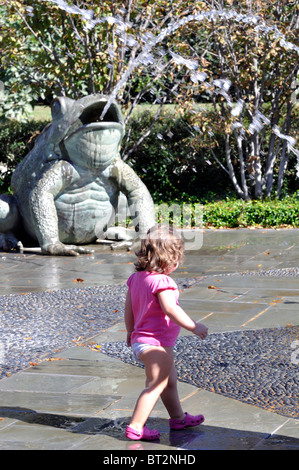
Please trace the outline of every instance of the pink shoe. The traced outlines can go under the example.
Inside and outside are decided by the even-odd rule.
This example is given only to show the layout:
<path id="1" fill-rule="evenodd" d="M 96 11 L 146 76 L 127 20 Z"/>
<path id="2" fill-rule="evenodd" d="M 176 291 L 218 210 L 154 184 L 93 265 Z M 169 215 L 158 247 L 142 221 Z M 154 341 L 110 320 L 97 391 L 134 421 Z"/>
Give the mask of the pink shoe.
<path id="1" fill-rule="evenodd" d="M 134 429 L 129 426 L 126 427 L 126 432 L 125 434 L 127 438 L 134 440 L 146 440 L 150 441 L 151 440 L 155 440 L 159 439 L 160 434 L 158 430 L 151 430 L 145 426 L 143 428 L 140 432 Z"/>
<path id="2" fill-rule="evenodd" d="M 202 415 L 193 416 L 187 413 L 185 413 L 185 417 L 183 420 L 175 419 L 169 419 L 169 425 L 171 429 L 176 430 L 183 429 L 187 427 L 190 427 L 199 425 L 204 422 L 204 416 Z"/>

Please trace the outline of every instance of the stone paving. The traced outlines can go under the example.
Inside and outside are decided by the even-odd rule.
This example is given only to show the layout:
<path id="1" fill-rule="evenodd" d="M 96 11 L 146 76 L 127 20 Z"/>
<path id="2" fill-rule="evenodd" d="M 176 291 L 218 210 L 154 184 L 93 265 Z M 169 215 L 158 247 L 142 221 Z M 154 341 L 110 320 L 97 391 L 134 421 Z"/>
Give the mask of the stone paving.
<path id="1" fill-rule="evenodd" d="M 126 252 L 111 252 L 109 248 L 97 246 L 94 255 L 71 258 L 41 256 L 38 249 L 24 250 L 24 254 L 0 253 L 0 318 L 2 332 L 9 326 L 11 333 L 9 341 L 0 343 L 0 360 L 2 368 L 9 349 L 18 351 L 18 345 L 12 345 L 14 334 L 23 336 L 21 354 L 26 354 L 26 345 L 33 341 L 29 330 L 23 331 L 24 323 L 14 325 L 13 318 L 23 307 L 23 311 L 32 321 L 32 329 L 37 320 L 34 316 L 34 305 L 28 299 L 38 302 L 42 296 L 50 295 L 53 309 L 43 307 L 38 311 L 40 324 L 50 324 L 54 313 L 61 312 L 61 298 L 73 313 L 74 323 L 85 324 L 81 335 L 72 338 L 72 329 L 67 343 L 51 345 L 36 355 L 31 367 L 21 366 L 21 371 L 6 373 L 0 381 L 0 449 L 40 449 L 146 450 L 150 452 L 182 450 L 191 451 L 214 449 L 299 450 L 298 393 L 298 364 L 299 360 L 298 315 L 299 291 L 298 286 L 299 246 L 299 230 L 206 230 L 201 250 L 187 251 L 183 265 L 173 276 L 180 280 L 187 279 L 187 288 L 181 290 L 181 306 L 195 319 L 203 321 L 209 328 L 209 339 L 200 349 L 194 341 L 195 337 L 182 330 L 178 343 L 178 368 L 181 379 L 179 386 L 181 399 L 187 411 L 204 413 L 206 421 L 202 426 L 178 432 L 169 431 L 166 412 L 159 400 L 148 424 L 160 428 L 161 440 L 154 443 L 126 441 L 123 430 L 145 381 L 143 370 L 118 355 L 126 335 L 121 317 L 121 296 L 110 304 L 107 300 L 113 288 L 122 289 L 133 268 L 134 255 Z M 250 389 L 251 380 L 238 388 L 236 381 L 243 373 L 235 369 L 241 365 L 255 377 L 256 386 Z M 194 367 L 200 370 L 196 362 L 209 365 L 199 379 L 187 377 L 190 360 L 195 358 Z M 97 307 L 101 315 L 101 302 L 95 303 L 101 290 L 106 322 L 97 324 L 91 315 Z M 63 321 L 53 329 L 62 335 L 73 320 L 66 306 Z M 235 379 L 225 382 L 224 374 L 236 371 Z M 256 345 L 253 355 L 244 346 L 252 343 Z M 268 377 L 274 378 L 268 388 L 262 380 Z M 282 352 L 282 338 L 286 346 Z M 76 314 L 81 308 L 86 313 Z M 228 393 L 228 382 L 233 392 Z M 12 310 L 13 303 L 17 308 L 17 312 Z M 10 312 L 4 322 L 4 314 Z"/>

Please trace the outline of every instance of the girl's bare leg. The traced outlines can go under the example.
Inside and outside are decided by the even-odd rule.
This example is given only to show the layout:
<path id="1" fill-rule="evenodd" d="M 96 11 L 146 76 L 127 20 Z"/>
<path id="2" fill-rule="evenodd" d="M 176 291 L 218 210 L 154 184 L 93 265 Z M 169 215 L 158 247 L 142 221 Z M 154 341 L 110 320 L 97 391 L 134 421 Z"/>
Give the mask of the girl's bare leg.
<path id="1" fill-rule="evenodd" d="M 143 352 L 140 357 L 145 366 L 146 380 L 146 386 L 140 395 L 138 399 L 131 419 L 130 426 L 131 427 L 138 431 L 142 430 L 159 397 L 167 386 L 171 372 L 174 366 L 173 363 L 173 355 L 172 348 L 153 347 Z"/>
<path id="2" fill-rule="evenodd" d="M 173 365 L 170 373 L 168 382 L 166 387 L 163 391 L 161 395 L 161 399 L 169 414 L 170 418 L 175 419 L 183 420 L 185 416 L 180 401 L 178 393 L 177 384 L 177 372 L 173 362 Z"/>

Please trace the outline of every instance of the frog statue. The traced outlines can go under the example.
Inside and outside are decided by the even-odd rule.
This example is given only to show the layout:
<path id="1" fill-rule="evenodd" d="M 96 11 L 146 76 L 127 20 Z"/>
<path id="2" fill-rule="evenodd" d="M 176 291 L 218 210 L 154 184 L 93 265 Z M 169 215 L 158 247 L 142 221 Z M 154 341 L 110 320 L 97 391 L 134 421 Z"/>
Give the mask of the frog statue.
<path id="1" fill-rule="evenodd" d="M 93 243 L 99 238 L 111 240 L 132 242 L 137 239 L 155 223 L 154 205 L 149 192 L 144 184 L 130 167 L 122 161 L 119 155 L 120 144 L 124 133 L 124 121 L 118 104 L 113 100 L 102 118 L 104 108 L 110 99 L 103 95 L 90 95 L 77 100 L 64 97 L 57 98 L 52 105 L 52 122 L 45 127 L 36 140 L 34 147 L 17 167 L 13 174 L 11 184 L 14 196 L 0 195 L 0 249 L 6 251 L 16 248 L 24 234 L 38 242 L 43 254 L 54 255 L 74 255 L 91 252 L 84 245 Z M 136 230 L 128 230 L 115 224 L 115 216 L 118 205 L 119 195 L 126 196 L 129 210 Z"/>

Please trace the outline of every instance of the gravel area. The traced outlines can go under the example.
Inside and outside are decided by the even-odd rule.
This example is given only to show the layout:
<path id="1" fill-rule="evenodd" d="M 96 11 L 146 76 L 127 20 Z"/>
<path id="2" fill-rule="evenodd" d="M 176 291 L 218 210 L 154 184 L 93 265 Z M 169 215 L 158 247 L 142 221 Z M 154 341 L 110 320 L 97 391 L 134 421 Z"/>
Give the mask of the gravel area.
<path id="1" fill-rule="evenodd" d="M 257 271 L 250 272 L 250 271 L 243 273 L 235 273 L 232 275 L 245 276 L 251 276 L 268 277 L 272 276 L 279 277 L 299 277 L 299 267 L 294 267 L 290 268 L 287 268 L 273 269 L 265 271 L 255 272 Z"/>
<path id="2" fill-rule="evenodd" d="M 126 285 L 108 285 L 85 288 L 78 288 L 22 294 L 4 295 L 0 296 L 0 379 L 30 366 L 30 362 L 37 362 L 44 358 L 48 358 L 56 352 L 71 346 L 80 337 L 85 340 L 116 324 L 123 319 L 125 297 L 127 289 Z M 193 281 L 180 279 L 176 282 L 181 289 L 188 287 Z"/>
<path id="3" fill-rule="evenodd" d="M 285 416 L 298 419 L 298 402 L 299 390 L 298 357 L 294 362 L 294 342 L 299 338 L 299 325 L 282 328 L 240 331 L 210 334 L 204 342 L 193 336 L 178 337 L 176 348 L 176 363 L 180 380 L 214 392 L 264 408 Z M 123 319 L 126 286 L 122 284 L 93 287 L 0 296 L 0 323 L 1 327 L 0 350 L 0 379 L 26 368 L 33 362 L 37 362 L 73 345 L 79 338 L 83 341 L 114 325 Z M 101 352 L 137 366 L 129 349 L 124 342 L 102 344 Z M 299 276 L 299 267 L 272 271 L 240 273 L 231 275 L 282 276 Z M 198 278 L 176 279 L 179 288 L 183 289 L 199 284 L 206 276 Z"/>
<path id="4" fill-rule="evenodd" d="M 299 384 L 298 361 L 292 360 L 294 351 L 292 345 L 299 336 L 299 326 L 281 328 L 242 331 L 210 334 L 204 342 L 193 336 L 183 336 L 178 338 L 175 349 L 176 353 L 176 364 L 179 380 L 213 392 L 269 410 L 285 416 L 298 419 L 299 415 Z M 102 344 L 101 352 L 131 364 L 142 367 L 140 363 L 135 361 L 130 348 L 124 342 Z"/>
<path id="5" fill-rule="evenodd" d="M 55 352 L 70 346 L 80 337 L 86 339 L 119 322 L 123 315 L 123 307 L 126 290 L 125 286 L 102 286 L 98 287 L 67 289 L 58 291 L 0 296 L 0 323 L 1 327 L 0 350 L 0 378 L 21 370 L 29 366 L 30 362 L 34 362 L 50 356 Z"/>

